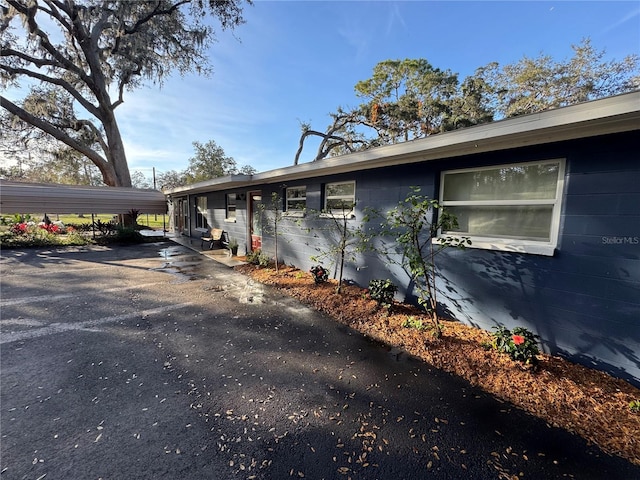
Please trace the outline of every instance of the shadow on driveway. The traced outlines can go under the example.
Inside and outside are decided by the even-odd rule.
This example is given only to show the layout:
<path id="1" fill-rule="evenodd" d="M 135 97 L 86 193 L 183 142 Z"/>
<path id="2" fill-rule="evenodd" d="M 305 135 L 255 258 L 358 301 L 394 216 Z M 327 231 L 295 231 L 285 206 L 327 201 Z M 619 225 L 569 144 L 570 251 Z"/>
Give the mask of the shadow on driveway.
<path id="1" fill-rule="evenodd" d="M 640 478 L 640 469 L 625 460 L 603 454 L 597 447 L 493 398 L 462 380 L 366 338 L 291 299 L 185 247 L 162 243 L 112 249 L 96 247 L 2 252 L 1 419 L 2 479 L 40 478 L 231 479 L 389 479 L 532 478 L 621 479 Z"/>

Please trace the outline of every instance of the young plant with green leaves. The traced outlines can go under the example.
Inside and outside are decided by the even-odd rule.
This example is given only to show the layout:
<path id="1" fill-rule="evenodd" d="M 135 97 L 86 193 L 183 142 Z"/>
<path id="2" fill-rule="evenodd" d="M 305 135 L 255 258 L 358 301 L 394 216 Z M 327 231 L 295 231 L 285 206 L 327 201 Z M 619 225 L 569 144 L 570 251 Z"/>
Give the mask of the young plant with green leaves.
<path id="1" fill-rule="evenodd" d="M 416 287 L 418 294 L 418 302 L 430 314 L 435 338 L 442 335 L 442 328 L 437 314 L 438 296 L 436 258 L 447 248 L 463 248 L 471 244 L 469 237 L 439 236 L 439 231 L 446 231 L 457 227 L 457 220 L 440 207 L 438 201 L 421 194 L 419 187 L 412 187 L 407 197 L 385 214 L 373 211 L 371 212 L 384 218 L 379 234 L 382 242 L 381 248 L 377 250 L 382 252 L 390 262 L 400 265 L 405 270 Z"/>
<path id="2" fill-rule="evenodd" d="M 334 269 L 337 276 L 338 282 L 336 293 L 342 293 L 344 268 L 346 262 L 356 260 L 357 253 L 363 250 L 363 231 L 359 222 L 355 221 L 354 214 L 355 203 L 334 208 L 326 212 L 308 211 L 308 218 L 313 224 L 313 228 L 307 226 L 306 231 L 317 237 L 322 231 L 323 241 L 316 246 L 317 254 L 310 257 L 313 262 L 321 263 L 326 259 Z"/>
<path id="3" fill-rule="evenodd" d="M 384 280 L 380 279 L 374 279 L 369 282 L 369 296 L 380 305 L 390 310 L 393 303 L 393 300 L 398 288 L 391 280 L 387 279 Z"/>
<path id="4" fill-rule="evenodd" d="M 281 234 L 281 222 L 286 218 L 283 216 L 282 205 L 282 196 L 277 192 L 272 192 L 269 204 L 262 203 L 258 207 L 263 218 L 263 232 L 273 235 L 274 241 L 274 259 L 276 273 L 279 273 L 279 237 Z"/>
<path id="5" fill-rule="evenodd" d="M 424 331 L 429 329 L 430 327 L 424 324 L 422 320 L 418 319 L 413 316 L 408 316 L 402 324 L 403 328 L 408 328 L 415 329 L 419 331 Z"/>

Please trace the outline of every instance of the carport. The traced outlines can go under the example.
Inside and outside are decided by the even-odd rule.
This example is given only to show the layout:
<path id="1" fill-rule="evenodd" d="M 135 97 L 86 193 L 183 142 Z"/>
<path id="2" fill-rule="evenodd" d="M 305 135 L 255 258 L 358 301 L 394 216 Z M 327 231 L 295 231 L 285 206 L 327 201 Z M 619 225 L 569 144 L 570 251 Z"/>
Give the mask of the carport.
<path id="1" fill-rule="evenodd" d="M 68 185 L 26 183 L 0 180 L 0 213 L 4 214 L 23 213 L 42 213 L 46 212 L 62 214 L 108 213 L 113 214 L 125 214 L 131 210 L 136 210 L 140 213 L 155 214 L 167 214 L 167 208 L 166 199 L 162 192 L 155 190 L 115 187 L 103 187 Z"/>

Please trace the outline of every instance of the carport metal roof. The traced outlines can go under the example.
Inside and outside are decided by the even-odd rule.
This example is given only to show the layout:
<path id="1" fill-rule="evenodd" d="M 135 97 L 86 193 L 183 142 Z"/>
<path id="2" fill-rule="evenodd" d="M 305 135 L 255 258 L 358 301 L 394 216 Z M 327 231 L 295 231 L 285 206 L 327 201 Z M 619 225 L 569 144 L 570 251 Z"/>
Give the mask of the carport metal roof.
<path id="1" fill-rule="evenodd" d="M 132 209 L 137 209 L 140 213 L 161 214 L 167 213 L 166 198 L 161 191 L 118 187 L 102 187 L 14 182 L 0 179 L 0 213 L 4 214 L 21 213 L 53 213 L 64 214 L 97 213 L 123 214 Z"/>

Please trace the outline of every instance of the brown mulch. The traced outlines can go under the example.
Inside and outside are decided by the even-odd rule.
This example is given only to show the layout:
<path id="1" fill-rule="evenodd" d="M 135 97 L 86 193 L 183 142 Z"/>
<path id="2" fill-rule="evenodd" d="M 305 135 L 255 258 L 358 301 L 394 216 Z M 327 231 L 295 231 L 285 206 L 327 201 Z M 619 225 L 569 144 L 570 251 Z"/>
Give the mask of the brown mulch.
<path id="1" fill-rule="evenodd" d="M 443 320 L 444 332 L 440 339 L 436 339 L 427 331 L 401 327 L 409 315 L 429 325 L 429 319 L 421 310 L 407 305 L 396 303 L 390 313 L 368 297 L 366 290 L 353 286 L 343 287 L 343 293 L 335 294 L 335 280 L 317 286 L 310 275 L 292 267 L 281 266 L 277 275 L 274 268 L 258 268 L 252 265 L 243 265 L 235 268 L 259 282 L 277 287 L 289 295 L 364 334 L 387 345 L 396 346 L 438 368 L 464 378 L 474 385 L 544 420 L 549 424 L 566 429 L 597 445 L 605 452 L 623 457 L 640 466 L 640 413 L 632 413 L 628 404 L 633 400 L 640 400 L 640 389 L 604 373 L 546 354 L 539 354 L 537 368 L 533 370 L 485 346 L 492 339 L 489 332 L 454 321 Z"/>

